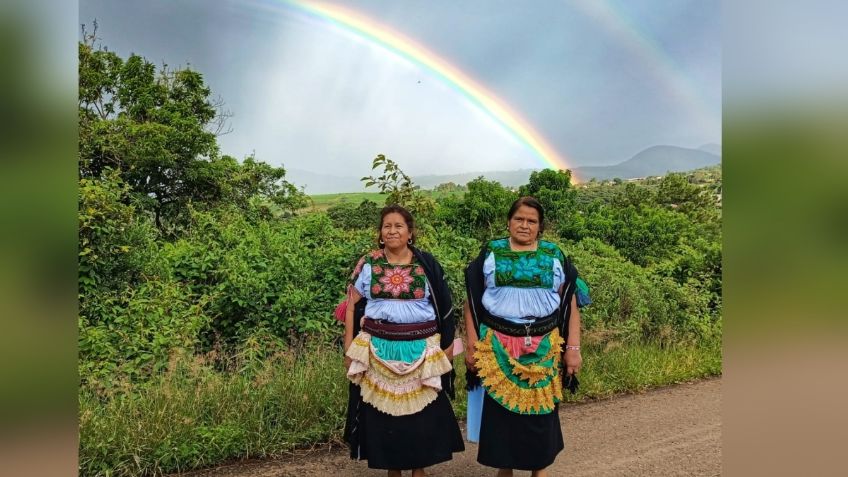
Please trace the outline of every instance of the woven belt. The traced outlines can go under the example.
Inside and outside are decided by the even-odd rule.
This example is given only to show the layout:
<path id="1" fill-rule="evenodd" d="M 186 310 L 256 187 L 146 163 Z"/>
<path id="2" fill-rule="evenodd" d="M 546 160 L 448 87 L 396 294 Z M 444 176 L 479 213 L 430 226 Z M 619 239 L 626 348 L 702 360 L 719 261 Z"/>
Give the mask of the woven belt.
<path id="1" fill-rule="evenodd" d="M 437 333 L 437 327 L 436 320 L 418 323 L 406 324 L 401 324 L 393 323 L 382 320 L 374 320 L 366 317 L 363 324 L 362 330 L 378 338 L 401 341 L 408 341 L 428 338 Z"/>
<path id="2" fill-rule="evenodd" d="M 535 321 L 525 324 L 518 324 L 487 313 L 482 313 L 480 317 L 482 323 L 490 328 L 502 333 L 512 336 L 540 336 L 548 333 L 557 327 L 558 309 L 550 315 L 540 318 L 535 318 Z"/>

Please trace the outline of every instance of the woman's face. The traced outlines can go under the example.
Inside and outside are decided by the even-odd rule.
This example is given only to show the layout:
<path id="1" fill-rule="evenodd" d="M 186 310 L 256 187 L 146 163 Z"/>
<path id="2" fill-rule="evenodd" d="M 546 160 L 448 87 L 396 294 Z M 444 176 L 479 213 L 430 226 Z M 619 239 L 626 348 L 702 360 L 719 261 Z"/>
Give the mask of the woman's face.
<path id="1" fill-rule="evenodd" d="M 522 245 L 531 245 L 538 237 L 540 225 L 538 211 L 534 208 L 525 205 L 521 205 L 509 221 L 508 225 L 510 237 L 513 242 Z"/>
<path id="2" fill-rule="evenodd" d="M 406 246 L 411 236 L 411 232 L 408 227 L 404 218 L 401 214 L 393 212 L 386 215 L 383 219 L 381 230 L 381 238 L 385 243 L 386 247 L 392 249 L 397 249 Z"/>

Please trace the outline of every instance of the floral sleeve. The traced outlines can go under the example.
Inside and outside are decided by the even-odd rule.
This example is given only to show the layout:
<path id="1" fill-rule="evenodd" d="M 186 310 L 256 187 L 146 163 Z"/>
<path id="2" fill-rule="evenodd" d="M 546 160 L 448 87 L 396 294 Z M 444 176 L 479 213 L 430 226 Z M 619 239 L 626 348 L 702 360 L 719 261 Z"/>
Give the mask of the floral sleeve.
<path id="1" fill-rule="evenodd" d="M 362 256 L 357 263 L 350 277 L 349 276 L 348 284 L 350 285 L 356 282 L 362 270 L 366 260 L 366 256 Z"/>

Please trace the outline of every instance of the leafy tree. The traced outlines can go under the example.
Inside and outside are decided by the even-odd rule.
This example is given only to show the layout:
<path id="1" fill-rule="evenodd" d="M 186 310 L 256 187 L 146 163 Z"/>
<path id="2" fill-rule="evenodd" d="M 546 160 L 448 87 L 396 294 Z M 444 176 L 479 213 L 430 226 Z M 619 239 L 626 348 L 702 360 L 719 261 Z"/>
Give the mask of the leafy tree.
<path id="1" fill-rule="evenodd" d="M 511 203 L 518 198 L 517 194 L 505 188 L 498 181 L 488 181 L 481 176 L 467 183 L 468 192 L 462 198 L 450 197 L 442 199 L 439 203 L 438 218 L 459 231 L 471 234 L 481 240 L 497 235 L 504 235 L 507 220 L 506 216 Z"/>
<path id="2" fill-rule="evenodd" d="M 434 189 L 434 192 L 445 193 L 450 193 L 461 192 L 468 191 L 466 186 L 456 184 L 452 182 L 448 182 L 437 185 Z"/>
<path id="3" fill-rule="evenodd" d="M 706 221 L 710 216 L 710 209 L 714 209 L 715 201 L 710 191 L 691 183 L 685 174 L 679 173 L 670 173 L 660 181 L 657 193 L 657 204 L 676 209 L 698 221 Z"/>
<path id="4" fill-rule="evenodd" d="M 380 210 L 377 204 L 371 200 L 365 199 L 358 205 L 344 202 L 330 207 L 327 211 L 327 214 L 336 226 L 345 229 L 372 229 L 378 223 Z"/>
<path id="5" fill-rule="evenodd" d="M 383 174 L 377 177 L 369 176 L 361 178 L 366 187 L 377 186 L 381 193 L 387 194 L 385 204 L 399 204 L 406 208 L 419 220 L 423 221 L 432 216 L 435 210 L 435 202 L 429 197 L 421 192 L 419 186 L 415 185 L 410 177 L 402 171 L 395 162 L 381 154 L 373 160 L 372 170 L 383 167 Z"/>
<path id="6" fill-rule="evenodd" d="M 222 101 L 213 100 L 201 74 L 188 68 L 174 70 L 163 66 L 159 71 L 143 57 L 133 54 L 125 60 L 103 47 L 95 47 L 95 35 L 91 34 L 78 44 L 79 76 L 79 174 L 81 178 L 98 179 L 108 167 L 119 172 L 121 180 L 128 185 L 137 205 L 152 212 L 156 225 L 164 231 L 167 224 L 185 220 L 186 204 L 207 205 L 235 202 L 244 207 L 254 197 L 270 201 L 283 209 L 294 210 L 305 203 L 303 193 L 284 180 L 285 170 L 259 162 L 250 157 L 242 165 L 230 156 L 220 156 L 215 136 L 225 131 L 228 112 L 222 110 Z"/>
<path id="7" fill-rule="evenodd" d="M 674 254 L 678 243 L 694 235 L 695 226 L 681 214 L 653 206 L 637 207 L 629 204 L 628 206 L 604 206 L 585 216 L 585 236 L 597 238 L 615 247 L 627 258 L 634 263 L 644 266 L 664 260 Z"/>
<path id="8" fill-rule="evenodd" d="M 611 202 L 617 207 L 625 207 L 632 206 L 637 208 L 645 206 L 652 206 L 656 204 L 656 194 L 647 187 L 631 183 L 627 183 L 623 185 L 623 189 L 613 196 Z"/>

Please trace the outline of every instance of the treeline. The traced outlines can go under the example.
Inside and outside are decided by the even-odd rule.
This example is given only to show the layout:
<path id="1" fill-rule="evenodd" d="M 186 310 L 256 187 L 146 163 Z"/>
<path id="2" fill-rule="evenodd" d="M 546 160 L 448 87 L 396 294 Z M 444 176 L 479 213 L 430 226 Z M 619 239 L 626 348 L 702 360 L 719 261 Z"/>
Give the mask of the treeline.
<path id="1" fill-rule="evenodd" d="M 380 204 L 370 201 L 335 206 L 324 212 L 300 213 L 308 198 L 285 178 L 285 170 L 252 157 L 240 161 L 219 152 L 216 135 L 226 131 L 227 112 L 205 84 L 201 73 L 188 69 L 157 68 L 139 55 L 123 58 L 97 45 L 93 35 L 79 43 L 79 348 L 81 434 L 80 469 L 83 475 L 136 475 L 190 468 L 240 456 L 269 455 L 301 443 L 325 439 L 337 432 L 341 419 L 321 419 L 332 408 L 341 416 L 345 389 L 337 343 L 342 330 L 331 314 L 356 259 L 374 244 Z M 445 267 L 455 302 L 464 301 L 462 271 L 486 239 L 506 235 L 506 210 L 518 195 L 535 195 L 547 210 L 545 237 L 559 243 L 591 286 L 594 304 L 584 310 L 585 342 L 589 349 L 608 350 L 622 347 L 668 349 L 685 346 L 708 350 L 714 358 L 721 333 L 721 249 L 720 170 L 670 175 L 649 181 L 572 184 L 570 171 L 538 171 L 516 192 L 481 177 L 469 183 L 463 195 L 449 194 L 437 199 L 422 193 L 393 160 L 378 155 L 369 185 L 411 209 L 419 222 L 419 246 L 432 252 Z M 717 372 L 715 367 L 694 364 L 665 380 Z M 323 395 L 316 403 L 289 404 L 314 393 Z M 598 395 L 625 387 L 608 387 L 597 377 Z M 280 414 L 284 403 L 297 413 Z M 633 381 L 637 387 L 661 380 Z"/>

